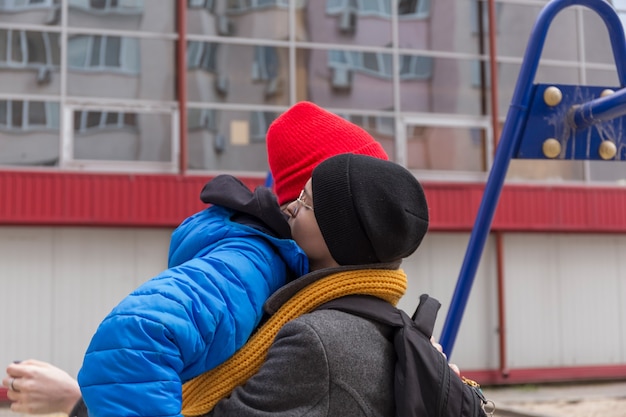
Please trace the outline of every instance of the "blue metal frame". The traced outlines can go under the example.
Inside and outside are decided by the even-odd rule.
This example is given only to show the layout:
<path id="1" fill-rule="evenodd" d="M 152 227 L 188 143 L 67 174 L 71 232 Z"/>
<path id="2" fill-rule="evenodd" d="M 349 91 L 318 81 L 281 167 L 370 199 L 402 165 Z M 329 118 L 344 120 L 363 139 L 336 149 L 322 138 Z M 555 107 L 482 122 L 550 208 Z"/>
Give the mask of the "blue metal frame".
<path id="1" fill-rule="evenodd" d="M 494 159 L 493 165 L 488 178 L 464 259 L 443 328 L 440 342 L 445 353 L 450 357 L 486 240 L 488 236 L 507 170 L 514 151 L 519 145 L 521 134 L 527 118 L 529 105 L 531 100 L 533 83 L 550 23 L 559 12 L 565 8 L 574 5 L 586 6 L 596 12 L 603 20 L 608 30 L 620 84 L 622 89 L 626 84 L 626 47 L 624 30 L 618 16 L 612 6 L 604 0 L 553 0 L 542 9 L 532 30 L 504 126 Z M 600 113 L 610 116 L 612 111 L 608 108 L 616 104 L 610 99 L 597 99 L 580 108 L 573 119 L 582 126 L 590 120 L 594 109 L 601 109 Z"/>
<path id="2" fill-rule="evenodd" d="M 622 116 L 626 113 L 626 89 L 619 89 L 614 86 L 587 86 L 552 84 L 536 84 L 533 88 L 533 92 L 530 106 L 519 145 L 513 151 L 513 158 L 524 159 L 546 159 L 542 145 L 548 139 L 556 139 L 560 144 L 559 154 L 550 158 L 565 160 L 605 160 L 622 161 L 626 160 L 626 117 Z M 560 93 L 559 103 L 547 104 L 544 95 L 550 89 L 557 89 Z M 613 158 L 600 153 L 604 141 L 611 141 L 617 150 Z M 606 90 L 617 91 L 604 96 Z"/>

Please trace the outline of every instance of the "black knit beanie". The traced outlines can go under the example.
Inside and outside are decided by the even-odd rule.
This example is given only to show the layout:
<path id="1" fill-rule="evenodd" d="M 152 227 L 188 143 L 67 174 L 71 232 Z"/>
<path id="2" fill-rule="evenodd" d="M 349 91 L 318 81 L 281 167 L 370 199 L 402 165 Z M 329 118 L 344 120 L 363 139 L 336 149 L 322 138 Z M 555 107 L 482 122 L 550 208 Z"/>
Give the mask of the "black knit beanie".
<path id="1" fill-rule="evenodd" d="M 420 183 L 408 170 L 395 163 L 363 155 L 349 154 L 342 154 L 327 159 L 317 166 L 312 174 L 312 189 L 314 205 L 314 214 L 325 241 L 333 258 L 341 265 L 359 265 L 397 261 L 410 255 L 417 249 L 428 229 L 429 218 L 426 198 Z"/>

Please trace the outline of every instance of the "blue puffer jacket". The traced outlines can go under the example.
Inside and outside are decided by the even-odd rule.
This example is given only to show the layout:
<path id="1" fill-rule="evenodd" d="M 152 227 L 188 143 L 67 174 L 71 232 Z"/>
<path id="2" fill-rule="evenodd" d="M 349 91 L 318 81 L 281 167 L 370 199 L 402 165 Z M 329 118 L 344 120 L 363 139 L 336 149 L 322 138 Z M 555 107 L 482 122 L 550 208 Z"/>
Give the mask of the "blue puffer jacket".
<path id="1" fill-rule="evenodd" d="M 116 416 L 180 416 L 182 401 L 182 384 L 222 363 L 246 342 L 262 318 L 264 301 L 277 289 L 288 281 L 307 272 L 308 262 L 302 250 L 290 239 L 271 236 L 272 228 L 255 216 L 266 211 L 265 203 L 272 202 L 272 210 L 279 209 L 274 199 L 269 200 L 263 190 L 252 193 L 233 177 L 221 176 L 218 181 L 207 183 L 220 191 L 222 204 L 229 204 L 232 208 L 215 205 L 188 218 L 173 232 L 169 257 L 169 269 L 143 284 L 119 303 L 99 326 L 88 347 L 78 379 L 90 417 Z M 278 217 L 274 214 L 273 220 L 284 219 L 278 210 Z"/>

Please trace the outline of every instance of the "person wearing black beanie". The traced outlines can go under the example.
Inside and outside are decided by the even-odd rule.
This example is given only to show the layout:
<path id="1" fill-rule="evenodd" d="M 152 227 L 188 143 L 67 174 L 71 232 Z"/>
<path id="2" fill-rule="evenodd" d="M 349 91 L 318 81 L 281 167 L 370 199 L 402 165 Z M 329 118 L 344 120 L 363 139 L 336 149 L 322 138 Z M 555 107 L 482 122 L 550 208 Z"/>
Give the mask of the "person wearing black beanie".
<path id="1" fill-rule="evenodd" d="M 353 154 L 344 154 L 327 159 L 314 170 L 312 178 L 312 192 L 315 199 L 315 217 L 330 252 L 339 265 L 357 265 L 397 261 L 410 255 L 417 249 L 428 229 L 429 217 L 427 202 L 423 189 L 418 181 L 409 171 L 397 164 L 371 157 Z"/>
<path id="2" fill-rule="evenodd" d="M 417 249 L 428 229 L 429 217 L 427 202 L 422 186 L 408 170 L 395 163 L 367 156 L 352 154 L 342 154 L 323 161 L 314 171 L 298 199 L 287 207 L 293 239 L 300 245 L 308 256 L 311 270 L 332 266 L 363 265 L 396 262 L 410 255 Z"/>
<path id="3" fill-rule="evenodd" d="M 346 416 L 356 417 L 396 415 L 394 384 L 396 357 L 393 340 L 386 327 L 368 319 L 337 310 L 317 308 L 331 301 L 346 297 L 377 297 L 395 306 L 406 290 L 407 278 L 400 266 L 403 259 L 414 253 L 427 233 L 429 221 L 428 206 L 423 188 L 410 171 L 393 162 L 356 154 L 342 154 L 326 159 L 317 166 L 297 199 L 285 208 L 293 238 L 307 255 L 311 272 L 281 287 L 265 303 L 266 320 L 244 347 L 218 369 L 212 372 L 188 394 L 199 408 L 189 410 L 189 415 L 196 415 L 197 410 L 207 417 L 217 417 L 237 415 L 290 417 L 301 416 L 313 417 Z"/>

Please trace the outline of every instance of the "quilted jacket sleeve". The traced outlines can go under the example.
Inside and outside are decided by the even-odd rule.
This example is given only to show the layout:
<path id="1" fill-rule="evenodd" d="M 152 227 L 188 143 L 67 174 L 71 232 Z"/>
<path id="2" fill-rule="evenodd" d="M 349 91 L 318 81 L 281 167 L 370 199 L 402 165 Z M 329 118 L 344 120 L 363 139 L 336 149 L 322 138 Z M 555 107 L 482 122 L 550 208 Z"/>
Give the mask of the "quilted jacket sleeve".
<path id="1" fill-rule="evenodd" d="M 281 259 L 273 254 L 273 248 L 260 238 L 248 237 L 244 239 L 223 240 L 218 247 L 203 257 L 194 259 L 166 271 L 147 282 L 124 299 L 102 322 L 91 341 L 78 377 L 82 393 L 91 417 L 116 416 L 180 416 L 182 383 L 223 362 L 245 343 L 262 316 L 262 305 L 269 295 L 285 282 L 286 269 Z"/>

